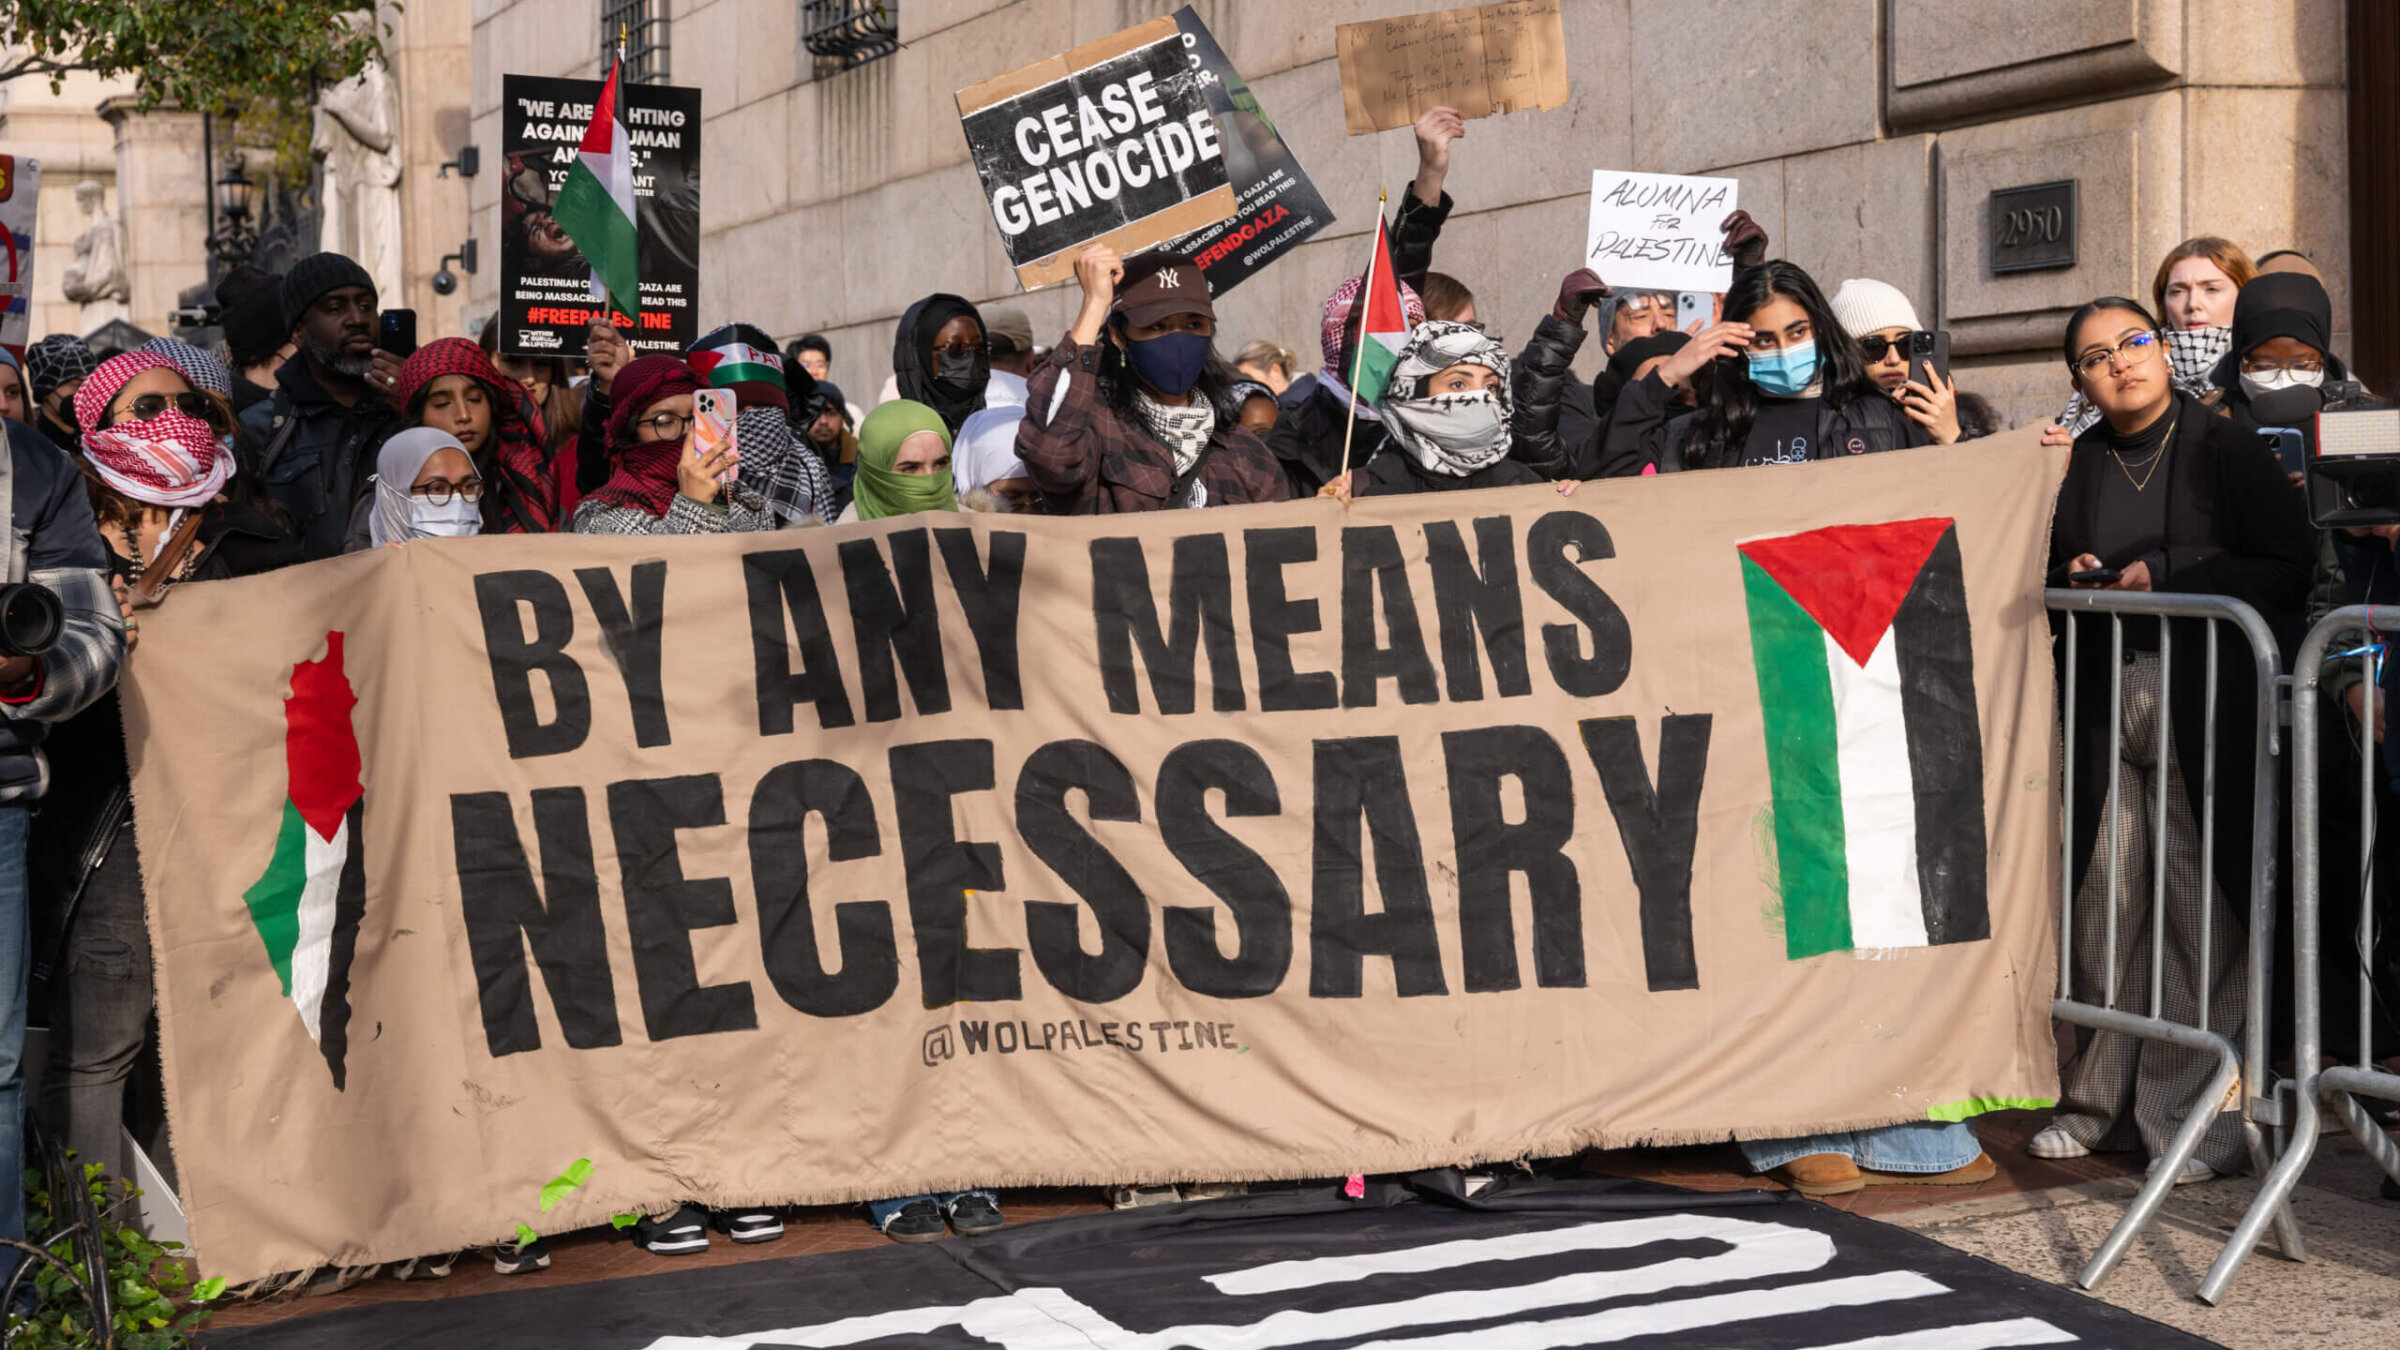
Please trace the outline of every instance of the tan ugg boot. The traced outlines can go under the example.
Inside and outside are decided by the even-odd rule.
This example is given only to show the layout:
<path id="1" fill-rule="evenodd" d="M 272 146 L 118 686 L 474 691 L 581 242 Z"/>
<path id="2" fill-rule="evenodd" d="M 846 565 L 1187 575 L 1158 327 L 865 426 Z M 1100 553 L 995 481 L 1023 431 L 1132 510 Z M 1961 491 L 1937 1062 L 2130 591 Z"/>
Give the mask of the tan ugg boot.
<path id="1" fill-rule="evenodd" d="M 1996 1165 L 1987 1153 L 1980 1153 L 1970 1163 L 1945 1171 L 1932 1174 L 1883 1172 L 1862 1168 L 1863 1184 L 1870 1186 L 1913 1185 L 1918 1186 L 1961 1186 L 1979 1184 L 1996 1176 Z"/>
<path id="2" fill-rule="evenodd" d="M 1806 1155 L 1769 1171 L 1766 1175 L 1807 1196 L 1829 1196 L 1859 1191 L 1867 1184 L 1861 1172 L 1849 1156 L 1838 1152 Z"/>

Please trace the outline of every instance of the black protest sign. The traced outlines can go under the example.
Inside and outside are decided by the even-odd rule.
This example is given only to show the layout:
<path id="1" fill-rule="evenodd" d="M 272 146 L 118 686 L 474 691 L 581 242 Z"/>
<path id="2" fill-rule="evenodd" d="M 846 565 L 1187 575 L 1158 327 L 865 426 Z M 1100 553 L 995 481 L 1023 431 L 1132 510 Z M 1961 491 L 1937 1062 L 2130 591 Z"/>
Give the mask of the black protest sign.
<path id="1" fill-rule="evenodd" d="M 1105 241 L 1127 255 L 1232 217 L 1237 209 L 1219 129 L 1202 74 L 1187 61 L 1176 20 L 1164 17 L 957 93 L 962 125 L 988 204 L 1020 283 L 1029 289 L 1071 276 L 1074 255 L 1092 242 Z"/>
<path id="2" fill-rule="evenodd" d="M 624 111 L 635 181 L 641 315 L 626 316 L 591 295 L 590 265 L 553 217 L 552 207 L 572 165 L 603 85 L 600 81 L 511 75 L 503 77 L 499 350 L 514 355 L 574 357 L 583 354 L 587 325 L 604 316 L 626 333 L 635 355 L 685 351 L 698 337 L 698 283 L 701 95 L 699 89 L 637 84 L 623 85 Z"/>
<path id="3" fill-rule="evenodd" d="M 1193 9 L 1187 4 L 1173 16 L 1181 31 L 1188 65 L 1201 77 L 1220 130 L 1227 171 L 1239 205 L 1236 214 L 1176 241 L 1174 247 L 1199 265 L 1213 295 L 1222 295 L 1335 221 L 1333 211 L 1295 158 L 1257 98 Z"/>

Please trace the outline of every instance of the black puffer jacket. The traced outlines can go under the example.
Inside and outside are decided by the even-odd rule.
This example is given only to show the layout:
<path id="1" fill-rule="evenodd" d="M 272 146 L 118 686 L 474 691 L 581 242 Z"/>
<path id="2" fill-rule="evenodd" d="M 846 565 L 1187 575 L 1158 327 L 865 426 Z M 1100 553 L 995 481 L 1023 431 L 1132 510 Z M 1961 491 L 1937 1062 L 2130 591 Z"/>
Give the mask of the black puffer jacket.
<path id="1" fill-rule="evenodd" d="M 1591 387 L 1574 377 L 1572 364 L 1588 334 L 1582 327 L 1545 314 L 1518 358 L 1510 378 L 1516 442 L 1511 456 L 1542 477 L 1587 479 L 1601 476 L 1602 427 L 1594 407 Z"/>
<path id="2" fill-rule="evenodd" d="M 1684 447 L 1699 411 L 1685 409 L 1673 402 L 1674 392 L 1653 372 L 1627 385 L 1606 427 L 1600 477 L 1637 476 L 1650 466 L 1663 473 L 1687 469 Z M 1858 397 L 1839 410 L 1829 401 L 1820 401 L 1814 445 L 1808 457 L 1813 460 L 1927 445 L 1931 441 L 1924 428 L 1908 418 L 1897 403 L 1879 393 Z"/>
<path id="3" fill-rule="evenodd" d="M 1354 475 L 1354 496 L 1361 497 L 1472 490 L 1526 485 L 1545 481 L 1543 477 L 1522 463 L 1506 458 L 1465 475 L 1440 474 L 1422 467 L 1415 456 L 1396 446 Z"/>

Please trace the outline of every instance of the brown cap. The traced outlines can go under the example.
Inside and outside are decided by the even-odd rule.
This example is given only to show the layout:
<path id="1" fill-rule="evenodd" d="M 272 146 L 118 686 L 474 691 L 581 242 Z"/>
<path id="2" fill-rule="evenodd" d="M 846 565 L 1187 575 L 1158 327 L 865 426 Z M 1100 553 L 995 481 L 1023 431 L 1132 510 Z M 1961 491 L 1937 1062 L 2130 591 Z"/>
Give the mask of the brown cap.
<path id="1" fill-rule="evenodd" d="M 1184 256 L 1162 252 L 1150 252 L 1126 260 L 1112 310 L 1134 326 L 1147 326 L 1175 314 L 1195 313 L 1214 318 L 1213 301 L 1200 268 Z"/>
<path id="2" fill-rule="evenodd" d="M 1022 309 L 1012 306 L 985 307 L 981 312 L 987 337 L 997 349 L 1004 344 L 1014 353 L 1030 353 L 1034 346 L 1031 323 Z"/>

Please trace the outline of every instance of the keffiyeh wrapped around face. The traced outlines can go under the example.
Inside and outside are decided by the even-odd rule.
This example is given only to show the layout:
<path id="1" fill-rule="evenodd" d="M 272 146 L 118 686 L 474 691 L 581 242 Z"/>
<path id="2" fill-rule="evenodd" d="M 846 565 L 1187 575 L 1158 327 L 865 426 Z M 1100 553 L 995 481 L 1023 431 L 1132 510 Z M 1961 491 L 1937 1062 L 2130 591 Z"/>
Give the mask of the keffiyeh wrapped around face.
<path id="1" fill-rule="evenodd" d="M 129 421 L 84 435 L 84 454 L 103 482 L 123 496 L 148 504 L 168 509 L 197 507 L 212 500 L 230 477 L 234 460 L 206 423 L 173 407 L 146 421 Z"/>
<path id="2" fill-rule="evenodd" d="M 1385 430 L 1428 471 L 1461 477 L 1503 459 L 1511 447 L 1512 407 L 1509 392 L 1510 365 L 1502 344 L 1469 324 L 1433 319 L 1417 326 L 1400 353 L 1382 405 Z M 1497 379 L 1494 389 L 1465 393 L 1418 395 L 1430 377 L 1463 363 L 1488 367 Z"/>

